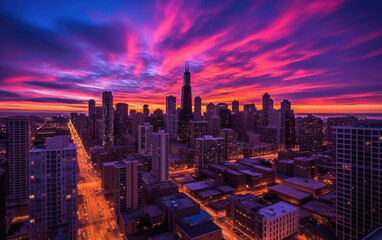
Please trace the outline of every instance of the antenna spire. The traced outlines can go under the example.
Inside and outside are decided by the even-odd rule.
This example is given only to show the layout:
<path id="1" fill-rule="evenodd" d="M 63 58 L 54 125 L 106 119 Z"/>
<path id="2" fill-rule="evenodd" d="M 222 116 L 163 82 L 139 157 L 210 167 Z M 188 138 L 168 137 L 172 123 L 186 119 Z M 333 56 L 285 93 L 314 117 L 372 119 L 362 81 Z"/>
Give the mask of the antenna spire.
<path id="1" fill-rule="evenodd" d="M 189 63 L 188 60 L 185 64 L 185 72 L 189 72 Z"/>

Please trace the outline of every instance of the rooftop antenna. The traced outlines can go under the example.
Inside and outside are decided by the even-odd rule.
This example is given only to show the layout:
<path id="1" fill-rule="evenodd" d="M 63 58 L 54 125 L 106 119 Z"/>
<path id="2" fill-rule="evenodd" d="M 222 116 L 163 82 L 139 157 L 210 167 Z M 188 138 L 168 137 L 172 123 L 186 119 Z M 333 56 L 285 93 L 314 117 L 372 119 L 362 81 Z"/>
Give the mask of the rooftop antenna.
<path id="1" fill-rule="evenodd" d="M 188 60 L 185 64 L 185 72 L 189 72 L 189 63 Z"/>

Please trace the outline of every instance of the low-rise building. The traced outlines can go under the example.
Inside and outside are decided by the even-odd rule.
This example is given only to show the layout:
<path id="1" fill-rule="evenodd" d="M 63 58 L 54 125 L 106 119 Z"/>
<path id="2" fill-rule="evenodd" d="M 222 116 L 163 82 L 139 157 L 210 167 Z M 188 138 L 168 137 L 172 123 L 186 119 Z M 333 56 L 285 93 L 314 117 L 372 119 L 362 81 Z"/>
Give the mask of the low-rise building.
<path id="1" fill-rule="evenodd" d="M 143 204 L 146 205 L 150 204 L 155 203 L 156 199 L 160 197 L 175 194 L 179 192 L 178 190 L 178 186 L 174 183 L 171 181 L 164 181 L 166 182 L 161 182 L 150 184 L 144 185 L 143 188 Z"/>
<path id="2" fill-rule="evenodd" d="M 282 180 L 283 184 L 287 185 L 299 190 L 312 194 L 313 196 L 317 196 L 323 193 L 327 190 L 328 186 L 328 185 L 322 182 L 300 177 L 293 177 Z"/>
<path id="3" fill-rule="evenodd" d="M 312 195 L 308 193 L 301 191 L 289 186 L 283 184 L 279 184 L 268 188 L 268 193 L 271 195 L 275 195 L 279 198 L 285 201 L 293 204 L 298 205 L 302 204 L 312 199 Z"/>

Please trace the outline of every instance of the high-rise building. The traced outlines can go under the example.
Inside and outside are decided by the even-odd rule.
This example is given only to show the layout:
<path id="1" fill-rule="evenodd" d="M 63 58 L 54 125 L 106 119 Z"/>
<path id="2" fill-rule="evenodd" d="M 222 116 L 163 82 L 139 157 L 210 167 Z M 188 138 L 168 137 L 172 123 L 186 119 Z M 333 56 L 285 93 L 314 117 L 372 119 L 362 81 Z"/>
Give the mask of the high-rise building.
<path id="1" fill-rule="evenodd" d="M 147 104 L 144 104 L 143 107 L 143 112 L 145 119 L 145 120 L 149 117 L 150 113 L 149 108 Z"/>
<path id="2" fill-rule="evenodd" d="M 114 206 L 116 221 L 119 222 L 120 217 L 120 213 L 126 212 L 131 210 L 136 209 L 142 206 L 142 188 L 143 184 L 142 179 L 142 165 L 136 160 L 126 160 L 114 162 L 113 174 L 114 190 Z"/>
<path id="3" fill-rule="evenodd" d="M 104 91 L 102 95 L 103 118 L 104 124 L 104 138 L 103 145 L 113 145 L 114 141 L 114 116 L 113 101 L 113 97 L 112 92 L 108 91 Z"/>
<path id="4" fill-rule="evenodd" d="M 322 147 L 323 139 L 323 133 L 322 131 L 323 123 L 322 119 L 312 116 L 314 115 L 309 114 L 307 117 L 303 118 L 299 118 L 299 150 L 302 151 L 317 152 L 321 151 Z"/>
<path id="5" fill-rule="evenodd" d="M 11 117 L 7 119 L 7 150 L 6 148 L 7 156 L 8 178 L 8 195 L 9 203 L 14 204 L 22 204 L 27 203 L 28 197 L 28 160 L 29 152 L 31 148 L 32 142 L 31 131 L 32 133 L 31 120 L 27 117 Z"/>
<path id="6" fill-rule="evenodd" d="M 128 105 L 124 103 L 117 103 L 116 105 L 115 118 L 114 123 L 115 131 L 114 129 L 115 140 L 115 144 L 122 144 L 122 140 L 123 134 L 126 134 L 128 130 Z"/>
<path id="7" fill-rule="evenodd" d="M 243 125 L 245 132 L 252 131 L 256 130 L 255 129 L 256 124 L 255 123 L 255 113 L 257 109 L 256 108 L 255 104 L 251 103 L 253 104 L 245 104 L 243 107 Z"/>
<path id="8" fill-rule="evenodd" d="M 2 167 L 0 167 L 0 186 L 3 186 L 1 187 L 0 188 L 0 240 L 4 240 L 6 239 L 7 231 L 7 221 L 6 206 L 7 198 L 7 182 L 6 169 Z"/>
<path id="9" fill-rule="evenodd" d="M 224 141 L 225 149 L 224 158 L 227 160 L 235 159 L 235 156 L 236 158 L 238 154 L 237 135 L 237 134 L 235 130 L 229 128 L 225 128 L 220 130 L 219 137 L 221 137 L 225 139 Z"/>
<path id="10" fill-rule="evenodd" d="M 166 97 L 166 130 L 169 134 L 171 139 L 176 139 L 178 134 L 178 125 L 176 109 L 176 97 L 171 95 Z"/>
<path id="11" fill-rule="evenodd" d="M 88 122 L 90 137 L 91 140 L 95 140 L 95 126 L 96 118 L 95 105 L 95 100 L 91 99 L 88 103 Z"/>
<path id="12" fill-rule="evenodd" d="M 206 135 L 208 135 L 208 121 L 198 121 L 192 120 L 190 124 L 191 124 L 190 139 L 190 147 L 194 147 L 195 145 L 195 140 L 196 138 L 200 138 Z"/>
<path id="13" fill-rule="evenodd" d="M 153 126 L 148 123 L 144 123 L 143 125 L 139 125 L 138 128 L 138 152 L 140 153 L 144 153 L 146 154 L 150 152 L 151 138 L 151 137 L 153 130 Z"/>
<path id="14" fill-rule="evenodd" d="M 295 116 L 293 110 L 289 110 L 284 112 L 285 114 L 285 147 L 288 148 L 294 148 L 296 144 L 296 137 L 295 120 Z"/>
<path id="15" fill-rule="evenodd" d="M 77 239 L 78 235 L 77 212 L 77 148 L 75 144 L 69 142 L 69 136 L 58 136 L 46 139 L 46 146 L 36 146 L 30 151 L 29 166 L 29 205 L 30 239 Z M 66 236 L 57 236 L 56 232 L 63 232 L 67 234 Z"/>
<path id="16" fill-rule="evenodd" d="M 200 96 L 196 96 L 194 100 L 194 119 L 199 120 L 201 120 L 202 115 L 201 114 L 201 98 Z"/>
<path id="17" fill-rule="evenodd" d="M 263 126 L 268 126 L 269 121 L 268 118 L 268 114 L 273 108 L 273 101 L 269 94 L 265 93 L 262 98 L 262 105 L 263 117 L 262 122 Z"/>
<path id="18" fill-rule="evenodd" d="M 234 100 L 233 102 L 232 100 L 232 112 L 239 112 L 240 111 L 239 108 L 239 101 L 238 100 Z"/>
<path id="19" fill-rule="evenodd" d="M 179 139 L 182 143 L 189 144 L 190 130 L 190 122 L 194 117 L 192 113 L 192 97 L 190 81 L 190 75 L 188 63 L 186 63 L 184 75 L 184 80 L 182 88 L 181 103 L 181 107 L 178 120 L 178 129 Z"/>
<path id="20" fill-rule="evenodd" d="M 291 102 L 287 100 L 283 100 L 281 103 L 281 111 L 285 112 L 286 111 L 290 111 L 291 109 Z"/>
<path id="21" fill-rule="evenodd" d="M 157 132 L 152 133 L 151 147 L 152 163 L 152 174 L 160 181 L 164 181 L 168 180 L 169 168 L 169 134 L 167 133 L 163 130 L 160 130 Z"/>
<path id="22" fill-rule="evenodd" d="M 184 79 L 182 88 L 181 103 L 181 109 L 183 112 L 183 114 L 192 114 L 192 95 L 190 81 L 190 75 L 189 66 L 187 62 L 185 66 Z"/>
<path id="23" fill-rule="evenodd" d="M 209 130 L 208 129 L 209 135 L 210 135 L 214 137 L 218 137 L 220 129 L 221 129 L 221 121 L 219 116 L 217 115 L 213 115 L 210 119 L 208 124 Z"/>
<path id="24" fill-rule="evenodd" d="M 336 237 L 342 240 L 349 239 L 359 239 L 367 234 L 377 227 L 382 225 L 382 158 L 382 121 L 363 121 L 353 126 L 348 126 L 334 127 L 336 146 L 336 161 L 337 165 L 336 176 Z"/>
<path id="25" fill-rule="evenodd" d="M 218 137 L 215 138 L 211 136 L 207 135 L 202 138 L 196 138 L 195 149 L 195 170 L 197 175 L 199 176 L 200 172 L 200 170 L 204 168 L 208 168 L 208 165 L 214 163 L 220 163 L 224 162 L 224 155 L 225 151 L 224 146 L 224 138 Z"/>
<path id="26" fill-rule="evenodd" d="M 159 108 L 155 110 L 150 118 L 150 123 L 153 127 L 153 131 L 157 132 L 159 130 L 164 130 L 164 124 L 163 111 Z"/>

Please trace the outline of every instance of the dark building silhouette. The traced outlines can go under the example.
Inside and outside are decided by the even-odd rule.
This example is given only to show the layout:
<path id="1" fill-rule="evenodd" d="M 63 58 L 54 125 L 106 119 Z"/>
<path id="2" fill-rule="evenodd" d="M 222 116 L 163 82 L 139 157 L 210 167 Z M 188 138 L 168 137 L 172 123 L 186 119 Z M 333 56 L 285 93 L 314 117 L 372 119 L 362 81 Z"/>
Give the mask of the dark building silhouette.
<path id="1" fill-rule="evenodd" d="M 201 98 L 200 96 L 196 96 L 194 100 L 195 104 L 194 102 L 194 119 L 197 120 L 201 120 L 202 115 L 201 114 Z"/>
<path id="2" fill-rule="evenodd" d="M 302 151 L 317 152 L 321 151 L 322 147 L 323 134 L 322 131 L 323 123 L 322 119 L 321 119 L 312 115 L 310 113 L 307 117 L 299 119 L 299 150 Z"/>
<path id="3" fill-rule="evenodd" d="M 164 125 L 163 111 L 159 108 L 154 111 L 152 116 L 150 118 L 150 123 L 153 127 L 153 131 L 156 132 L 159 130 L 164 130 L 165 126 Z"/>
<path id="4" fill-rule="evenodd" d="M 123 135 L 127 133 L 128 131 L 128 105 L 124 103 L 117 103 L 116 106 L 115 117 L 115 121 L 114 125 L 115 129 L 115 144 L 122 144 L 122 141 Z"/>
<path id="5" fill-rule="evenodd" d="M 185 67 L 184 78 L 184 83 L 183 81 L 181 100 L 181 107 L 179 115 L 178 128 L 179 139 L 182 143 L 189 144 L 190 130 L 190 122 L 194 117 L 192 113 L 192 98 L 190 80 L 190 75 L 188 63 L 187 63 Z"/>
<path id="6" fill-rule="evenodd" d="M 90 137 L 91 140 L 95 140 L 95 127 L 96 119 L 95 104 L 95 100 L 91 99 L 88 103 L 88 125 L 89 129 Z"/>
<path id="7" fill-rule="evenodd" d="M 143 107 L 143 112 L 145 119 L 145 120 L 149 117 L 150 113 L 149 108 L 147 104 L 144 104 Z"/>
<path id="8" fill-rule="evenodd" d="M 170 134 L 170 138 L 175 139 L 177 138 L 178 134 L 178 123 L 176 107 L 176 97 L 171 95 L 166 97 L 166 132 Z"/>
<path id="9" fill-rule="evenodd" d="M 269 115 L 268 115 L 271 109 L 273 109 L 273 101 L 270 96 L 269 94 L 265 93 L 262 98 L 262 108 L 263 114 L 262 125 L 264 126 L 268 126 L 269 122 Z"/>
<path id="10" fill-rule="evenodd" d="M 102 97 L 103 116 L 104 126 L 104 139 L 103 144 L 106 145 L 113 145 L 114 141 L 114 116 L 113 101 L 113 97 L 112 92 L 108 91 L 104 91 Z"/>
<path id="11" fill-rule="evenodd" d="M 239 108 L 239 101 L 238 100 L 234 100 L 233 102 L 232 100 L 232 112 L 239 112 L 240 111 Z"/>
<path id="12" fill-rule="evenodd" d="M 6 172 L 5 168 L 0 167 L 0 186 L 1 184 L 0 191 L 0 240 L 4 240 L 6 239 L 7 229 L 6 224 L 7 226 L 6 219 L 7 221 L 6 212 L 6 203 L 7 189 Z"/>

